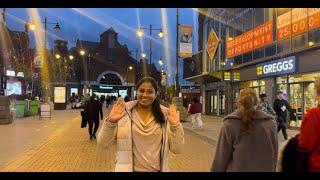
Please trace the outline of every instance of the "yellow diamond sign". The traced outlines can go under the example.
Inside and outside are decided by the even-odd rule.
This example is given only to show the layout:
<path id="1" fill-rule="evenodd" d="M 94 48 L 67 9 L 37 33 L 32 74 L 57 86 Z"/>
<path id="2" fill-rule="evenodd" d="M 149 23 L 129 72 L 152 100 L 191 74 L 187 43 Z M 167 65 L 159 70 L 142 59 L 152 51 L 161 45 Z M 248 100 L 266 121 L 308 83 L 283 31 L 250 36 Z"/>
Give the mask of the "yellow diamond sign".
<path id="1" fill-rule="evenodd" d="M 209 56 L 210 58 L 211 61 L 215 55 L 217 47 L 218 47 L 219 39 L 214 30 L 212 28 L 209 36 L 208 39 L 208 40 L 206 44 L 206 48 Z"/>

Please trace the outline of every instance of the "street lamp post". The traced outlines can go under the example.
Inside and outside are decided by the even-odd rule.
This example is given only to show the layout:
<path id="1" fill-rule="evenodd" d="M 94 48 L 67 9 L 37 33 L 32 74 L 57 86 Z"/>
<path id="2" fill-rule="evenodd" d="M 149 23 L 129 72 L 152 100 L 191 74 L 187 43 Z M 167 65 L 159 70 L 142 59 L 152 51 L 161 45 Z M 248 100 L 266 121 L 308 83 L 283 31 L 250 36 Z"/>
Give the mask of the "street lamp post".
<path id="1" fill-rule="evenodd" d="M 129 78 L 128 80 L 129 74 L 128 76 L 129 72 L 130 71 L 134 68 L 130 65 L 127 69 L 127 75 L 126 73 L 127 77 L 127 85 L 129 82 Z"/>
<path id="2" fill-rule="evenodd" d="M 91 59 L 91 55 L 89 51 L 88 56 L 87 70 L 89 85 L 89 95 L 90 93 L 91 88 L 90 75 L 90 71 Z M 84 55 L 87 53 L 83 50 L 80 50 L 80 54 L 84 59 Z"/>
<path id="3" fill-rule="evenodd" d="M 151 35 L 152 37 L 152 32 L 153 30 L 157 30 L 159 31 L 158 36 L 161 38 L 163 38 L 164 33 L 163 33 L 162 29 L 158 28 L 159 29 L 153 29 L 151 24 L 150 23 L 149 28 L 145 28 L 141 27 L 143 28 L 140 27 L 137 31 L 137 35 L 140 37 L 142 37 L 144 33 L 143 29 L 148 30 L 149 30 L 149 46 L 150 44 L 149 51 L 150 49 L 149 58 L 149 64 L 151 64 L 152 60 L 152 39 Z"/>
<path id="4" fill-rule="evenodd" d="M 179 94 L 179 84 L 178 69 L 178 63 L 179 53 L 178 46 L 179 40 L 178 42 L 179 37 L 178 39 L 179 35 L 179 8 L 176 8 L 176 72 L 175 87 L 175 93 L 178 98 Z"/>
<path id="5" fill-rule="evenodd" d="M 40 22 L 43 23 L 44 23 L 45 28 L 44 33 L 44 46 L 43 53 L 45 62 L 47 59 L 47 26 L 48 24 L 52 24 L 56 25 L 54 27 L 55 30 L 59 30 L 61 29 L 59 24 L 57 21 L 56 23 L 48 22 L 46 16 L 44 22 Z M 34 23 L 26 23 L 26 31 L 27 33 L 29 29 L 34 30 L 36 29 L 36 27 Z M 32 78 L 32 90 L 31 90 L 33 94 L 33 76 Z M 47 89 L 46 87 L 45 89 Z"/>

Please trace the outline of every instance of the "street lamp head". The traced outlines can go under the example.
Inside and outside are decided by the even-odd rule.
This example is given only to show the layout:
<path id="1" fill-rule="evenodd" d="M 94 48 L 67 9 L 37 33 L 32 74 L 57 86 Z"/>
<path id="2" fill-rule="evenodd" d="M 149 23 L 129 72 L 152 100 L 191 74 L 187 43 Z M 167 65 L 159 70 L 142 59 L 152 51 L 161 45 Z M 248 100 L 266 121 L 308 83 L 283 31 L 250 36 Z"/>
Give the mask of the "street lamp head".
<path id="1" fill-rule="evenodd" d="M 144 35 L 144 31 L 142 29 L 138 29 L 136 33 L 138 37 L 142 37 Z"/>
<path id="2" fill-rule="evenodd" d="M 85 55 L 85 51 L 84 50 L 80 50 L 80 54 L 81 56 Z"/>
<path id="3" fill-rule="evenodd" d="M 55 55 L 56 59 L 60 59 L 61 56 L 58 54 Z"/>
<path id="4" fill-rule="evenodd" d="M 163 62 L 161 58 L 158 62 L 161 67 L 163 64 Z"/>
<path id="5" fill-rule="evenodd" d="M 55 27 L 53 28 L 56 30 L 60 30 L 61 29 L 59 23 L 56 23 Z"/>
<path id="6" fill-rule="evenodd" d="M 132 70 L 134 68 L 131 66 L 129 66 L 129 70 Z"/>
<path id="7" fill-rule="evenodd" d="M 158 34 L 159 37 L 162 38 L 163 38 L 164 34 L 162 30 L 160 30 Z"/>
<path id="8" fill-rule="evenodd" d="M 144 58 L 146 57 L 146 54 L 145 53 L 141 53 L 141 57 Z"/>
<path id="9" fill-rule="evenodd" d="M 74 59 L 74 56 L 70 55 L 69 54 L 69 59 L 72 60 Z"/>
<path id="10" fill-rule="evenodd" d="M 36 28 L 35 24 L 33 23 L 28 23 L 28 26 L 30 30 L 34 31 Z"/>

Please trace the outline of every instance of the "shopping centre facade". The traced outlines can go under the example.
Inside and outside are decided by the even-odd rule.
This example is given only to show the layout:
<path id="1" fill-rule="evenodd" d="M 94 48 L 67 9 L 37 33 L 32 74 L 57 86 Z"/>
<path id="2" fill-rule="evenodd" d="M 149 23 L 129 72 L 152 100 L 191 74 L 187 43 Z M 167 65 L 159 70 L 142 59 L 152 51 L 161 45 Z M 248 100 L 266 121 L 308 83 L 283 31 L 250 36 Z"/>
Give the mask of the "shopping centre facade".
<path id="1" fill-rule="evenodd" d="M 237 8 L 233 9 L 221 8 L 213 8 L 211 9 L 200 9 L 200 14 L 198 19 L 199 25 L 199 49 L 198 57 L 201 54 L 201 60 L 195 63 L 202 63 L 202 69 L 200 73 L 184 78 L 187 80 L 201 84 L 201 99 L 203 103 L 203 113 L 215 115 L 226 115 L 236 109 L 236 101 L 239 95 L 240 90 L 247 87 L 250 87 L 256 90 L 257 94 L 265 93 L 268 97 L 268 101 L 272 104 L 276 97 L 276 93 L 281 90 L 285 92 L 288 100 L 292 108 L 292 114 L 291 118 L 301 118 L 310 107 L 314 107 L 317 103 L 314 97 L 314 84 L 315 76 L 320 75 L 320 51 L 319 47 L 320 39 L 320 8 Z M 208 42 L 209 37 L 212 32 L 216 34 L 219 40 L 218 45 L 213 57 L 209 57 Z"/>

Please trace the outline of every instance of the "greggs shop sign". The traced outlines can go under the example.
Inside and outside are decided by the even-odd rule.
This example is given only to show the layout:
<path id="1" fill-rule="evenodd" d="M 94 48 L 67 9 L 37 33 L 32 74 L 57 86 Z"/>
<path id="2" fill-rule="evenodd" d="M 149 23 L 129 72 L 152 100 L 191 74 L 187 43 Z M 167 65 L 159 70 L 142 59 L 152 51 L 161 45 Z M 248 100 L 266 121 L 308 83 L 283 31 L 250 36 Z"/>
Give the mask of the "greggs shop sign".
<path id="1" fill-rule="evenodd" d="M 264 77 L 277 75 L 281 75 L 289 73 L 293 73 L 296 71 L 295 60 L 295 56 L 291 56 L 291 57 L 284 58 L 282 59 L 276 60 L 261 64 L 257 65 L 257 76 Z"/>
<path id="2" fill-rule="evenodd" d="M 230 58 L 262 47 L 265 45 L 271 44 L 273 41 L 273 36 L 272 34 L 273 30 L 273 26 L 272 21 L 268 21 L 268 22 L 258 26 L 251 30 L 246 32 L 241 35 L 237 36 L 234 38 L 227 41 L 227 58 Z"/>

